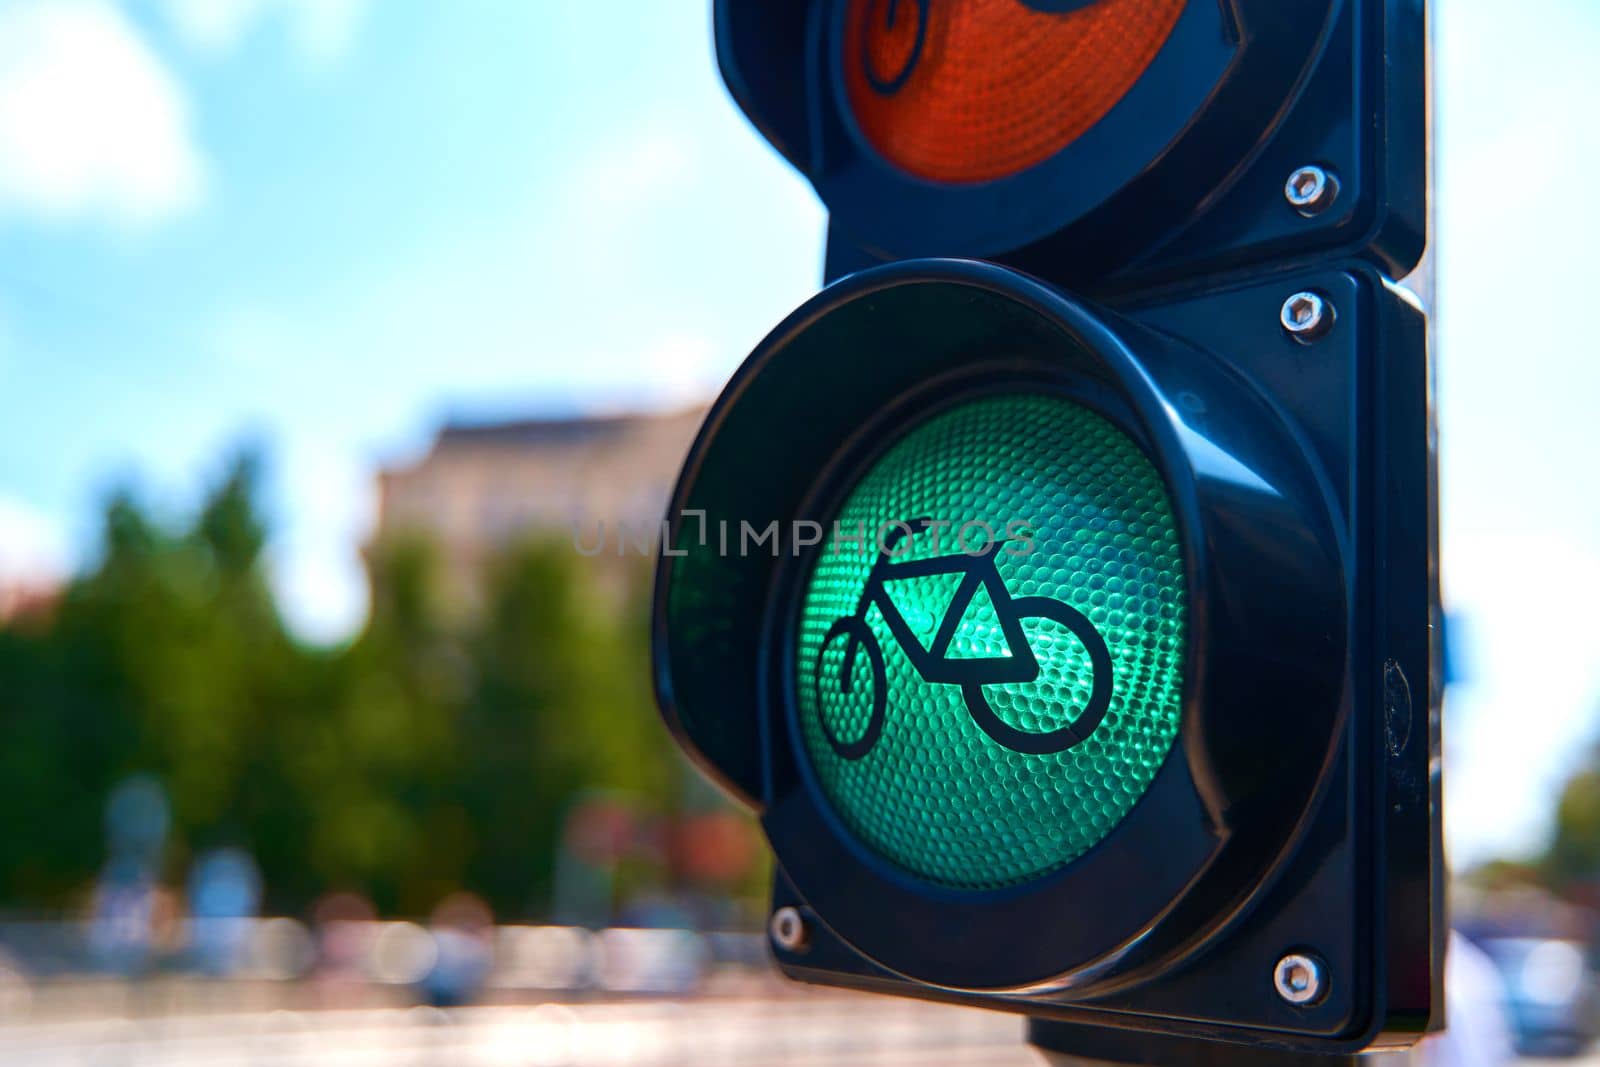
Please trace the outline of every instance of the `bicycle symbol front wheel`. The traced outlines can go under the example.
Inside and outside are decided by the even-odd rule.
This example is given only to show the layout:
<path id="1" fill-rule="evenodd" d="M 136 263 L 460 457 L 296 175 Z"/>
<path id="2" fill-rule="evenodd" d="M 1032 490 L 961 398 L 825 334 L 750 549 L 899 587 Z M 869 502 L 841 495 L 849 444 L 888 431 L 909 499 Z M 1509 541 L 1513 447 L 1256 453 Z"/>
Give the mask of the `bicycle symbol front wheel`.
<path id="1" fill-rule="evenodd" d="M 829 630 L 818 653 L 815 669 L 817 715 L 824 736 L 830 745 L 842 758 L 853 761 L 863 758 L 877 743 L 884 729 L 887 706 L 887 675 L 882 651 L 877 639 L 863 618 L 852 616 L 839 619 Z M 845 641 L 844 656 L 837 675 L 841 693 L 848 697 L 854 692 L 855 669 L 860 653 L 864 652 L 868 666 L 871 691 L 871 708 L 866 727 L 858 738 L 849 741 L 840 738 L 830 723 L 823 698 L 824 658 L 840 639 Z"/>
<path id="2" fill-rule="evenodd" d="M 915 71 L 922 58 L 927 40 L 930 0 L 905 0 L 904 7 L 915 9 L 908 14 L 902 8 L 902 0 L 887 0 L 880 17 L 876 17 L 882 0 L 871 0 L 865 10 L 862 30 L 861 61 L 863 74 L 874 90 L 881 95 L 891 96 L 899 92 Z M 910 17 L 915 19 L 912 43 L 908 54 L 895 71 L 885 73 L 879 70 L 874 62 L 873 44 L 881 35 L 891 33 L 898 28 L 902 17 Z"/>
<path id="3" fill-rule="evenodd" d="M 1064 626 L 1074 634 L 1088 652 L 1093 678 L 1090 697 L 1083 710 L 1070 724 L 1051 731 L 1039 732 L 1023 730 L 1006 723 L 996 715 L 984 694 L 982 683 L 967 683 L 961 686 L 967 709 L 976 724 L 994 741 L 1016 752 L 1032 755 L 1046 755 L 1067 751 L 1083 741 L 1098 727 L 1108 710 L 1112 694 L 1112 667 L 1110 653 L 1105 641 L 1086 616 L 1062 602 L 1047 597 L 1026 597 L 1014 601 L 1018 618 L 1044 618 Z"/>

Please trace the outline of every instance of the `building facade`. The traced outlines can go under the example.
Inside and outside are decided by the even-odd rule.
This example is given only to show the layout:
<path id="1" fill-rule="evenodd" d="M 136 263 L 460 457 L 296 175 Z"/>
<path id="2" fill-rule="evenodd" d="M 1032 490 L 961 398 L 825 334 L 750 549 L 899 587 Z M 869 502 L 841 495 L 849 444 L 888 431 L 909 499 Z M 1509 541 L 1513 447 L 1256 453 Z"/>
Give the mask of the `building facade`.
<path id="1" fill-rule="evenodd" d="M 480 602 L 480 583 L 486 567 L 509 546 L 529 539 L 560 539 L 592 552 L 604 527 L 604 554 L 615 558 L 622 530 L 641 532 L 661 521 L 683 460 L 706 412 L 698 407 L 673 412 L 527 420 L 477 424 L 447 424 L 418 463 L 379 472 L 379 513 L 376 543 L 405 536 L 424 536 L 439 548 L 446 601 L 469 610 Z M 630 544 L 625 551 L 636 555 L 641 549 Z"/>

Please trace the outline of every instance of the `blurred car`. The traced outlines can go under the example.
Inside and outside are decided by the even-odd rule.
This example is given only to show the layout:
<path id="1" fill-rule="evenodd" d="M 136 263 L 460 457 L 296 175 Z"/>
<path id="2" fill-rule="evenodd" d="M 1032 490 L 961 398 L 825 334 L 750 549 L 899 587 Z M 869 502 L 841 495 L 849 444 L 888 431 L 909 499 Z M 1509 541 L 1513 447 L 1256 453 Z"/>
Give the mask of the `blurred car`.
<path id="1" fill-rule="evenodd" d="M 1587 1049 L 1600 1034 L 1600 986 L 1588 964 L 1583 945 L 1577 941 L 1528 937 L 1507 937 L 1484 940 L 1481 946 L 1498 967 L 1505 982 L 1508 1014 L 1517 1051 L 1524 1055 L 1578 1055 Z"/>

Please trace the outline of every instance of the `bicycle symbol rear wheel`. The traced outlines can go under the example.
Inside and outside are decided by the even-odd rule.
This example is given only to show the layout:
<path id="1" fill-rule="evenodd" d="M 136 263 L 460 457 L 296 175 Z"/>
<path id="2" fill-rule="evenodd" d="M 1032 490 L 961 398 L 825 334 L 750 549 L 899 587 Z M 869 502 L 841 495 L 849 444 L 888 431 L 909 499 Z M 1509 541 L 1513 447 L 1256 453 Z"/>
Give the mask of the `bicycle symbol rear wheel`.
<path id="1" fill-rule="evenodd" d="M 884 729 L 887 705 L 887 675 L 882 651 L 877 639 L 864 619 L 857 615 L 838 619 L 829 630 L 818 653 L 814 674 L 818 720 L 824 736 L 830 745 L 842 758 L 853 761 L 863 758 L 877 743 Z M 846 655 L 838 674 L 841 692 L 848 695 L 853 692 L 859 653 L 864 651 L 869 670 L 869 683 L 871 687 L 871 709 L 866 727 L 858 738 L 848 741 L 840 738 L 829 721 L 822 693 L 823 659 L 830 647 L 841 639 L 846 639 Z"/>
<path id="2" fill-rule="evenodd" d="M 1093 676 L 1090 699 L 1073 722 L 1057 729 L 1043 732 L 1022 730 L 1005 722 L 997 716 L 984 694 L 982 683 L 963 683 L 962 690 L 968 711 L 975 723 L 995 742 L 1016 752 L 1032 755 L 1047 755 L 1067 751 L 1083 741 L 1098 727 L 1108 710 L 1112 694 L 1112 667 L 1110 653 L 1105 641 L 1086 616 L 1062 602 L 1046 597 L 1025 597 L 1013 601 L 1018 618 L 1044 618 L 1060 624 L 1072 632 L 1088 651 Z"/>

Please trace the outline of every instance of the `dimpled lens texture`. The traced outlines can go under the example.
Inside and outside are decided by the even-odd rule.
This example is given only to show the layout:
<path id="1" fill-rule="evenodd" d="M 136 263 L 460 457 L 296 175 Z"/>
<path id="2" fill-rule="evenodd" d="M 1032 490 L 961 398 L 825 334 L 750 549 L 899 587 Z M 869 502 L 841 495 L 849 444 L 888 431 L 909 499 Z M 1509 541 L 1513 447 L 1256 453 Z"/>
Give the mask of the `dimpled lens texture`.
<path id="1" fill-rule="evenodd" d="M 851 109 L 865 138 L 889 161 L 921 179 L 955 183 L 991 181 L 1019 173 L 1060 153 L 1111 112 L 1146 74 L 1185 10 L 1185 0 L 1102 0 L 1069 12 L 1040 11 L 1018 0 L 848 0 L 841 64 Z"/>
<path id="2" fill-rule="evenodd" d="M 1108 836 L 1147 790 L 1179 732 L 1186 618 L 1182 553 L 1169 498 L 1160 475 L 1132 439 L 1102 417 L 1066 399 L 1039 395 L 1000 395 L 964 402 L 923 422 L 876 461 L 850 492 L 818 552 L 804 591 L 796 641 L 799 730 L 818 786 L 844 824 L 869 848 L 918 878 L 953 888 L 986 889 L 1022 883 L 1060 868 Z M 1007 730 L 1060 737 L 1092 707 L 1096 681 L 1093 654 L 1078 632 L 1103 641 L 1111 676 L 1103 717 L 1061 750 L 1035 755 L 998 741 L 979 725 L 968 702 L 975 696 Z M 891 565 L 940 558 L 950 570 L 897 578 L 885 570 L 878 594 L 865 598 L 884 525 L 921 519 L 951 523 L 947 529 L 923 529 L 896 543 Z M 992 567 L 999 579 L 957 599 L 963 577 Z M 959 612 L 952 639 L 939 655 L 936 635 L 950 612 Z M 1016 649 L 1001 628 L 1005 617 L 1015 618 L 1029 649 Z M 1031 682 L 1014 680 L 1030 649 L 1039 666 Z M 984 528 L 1004 542 L 984 560 Z M 1009 670 L 1013 680 L 988 684 L 984 675 Z M 884 605 L 905 624 L 898 641 Z M 850 539 L 864 529 L 866 548 Z M 951 670 L 972 672 L 950 683 Z"/>

